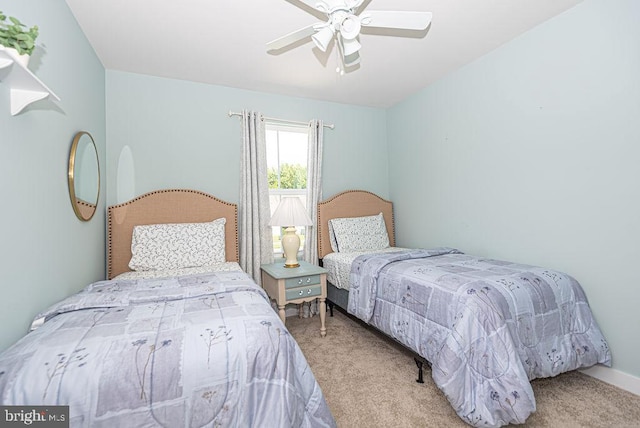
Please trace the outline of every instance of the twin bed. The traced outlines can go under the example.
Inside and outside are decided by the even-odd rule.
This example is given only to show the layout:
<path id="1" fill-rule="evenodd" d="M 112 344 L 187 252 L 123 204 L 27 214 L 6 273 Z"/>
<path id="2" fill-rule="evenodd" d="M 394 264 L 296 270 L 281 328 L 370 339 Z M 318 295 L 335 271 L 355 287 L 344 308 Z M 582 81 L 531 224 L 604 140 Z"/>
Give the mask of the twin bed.
<path id="1" fill-rule="evenodd" d="M 468 424 L 476 426 L 498 426 L 514 423 L 523 423 L 537 407 L 529 380 L 557 375 L 563 372 L 597 364 L 611 365 L 609 348 L 592 315 L 584 291 L 575 279 L 563 273 L 543 268 L 467 255 L 453 248 L 415 249 L 395 248 L 393 204 L 365 191 L 346 191 L 320 203 L 318 207 L 318 254 L 328 273 L 328 300 L 402 344 L 429 362 L 433 379 L 446 396 L 457 413 Z"/>
<path id="2" fill-rule="evenodd" d="M 164 190 L 150 193 L 108 209 L 107 280 L 96 282 L 36 316 L 31 332 L 0 355 L 0 405 L 69 405 L 71 426 L 111 427 L 116 426 L 236 426 L 329 427 L 336 426 L 323 395 L 301 351 L 280 320 L 262 289 L 238 265 L 237 206 L 193 190 Z M 432 365 L 432 377 L 463 421 L 475 426 L 497 426 L 524 422 L 536 407 L 530 380 L 597 364 L 611 365 L 609 348 L 594 320 L 581 286 L 567 274 L 542 268 L 470 256 L 452 248 L 404 249 L 395 247 L 393 204 L 365 191 L 346 191 L 318 205 L 318 254 L 328 273 L 328 300 L 407 347 Z"/>
<path id="3" fill-rule="evenodd" d="M 54 305 L 35 318 L 34 330 L 0 355 L 0 405 L 69 405 L 70 426 L 117 427 L 163 426 L 167 427 L 262 426 L 334 427 L 335 422 L 326 404 L 323 394 L 298 346 L 273 310 L 265 293 L 238 265 L 237 226 L 237 207 L 201 192 L 186 190 L 168 190 L 149 193 L 127 203 L 108 208 L 108 280 L 93 283 L 78 293 Z M 161 241 L 164 245 L 151 245 L 153 240 Z"/>

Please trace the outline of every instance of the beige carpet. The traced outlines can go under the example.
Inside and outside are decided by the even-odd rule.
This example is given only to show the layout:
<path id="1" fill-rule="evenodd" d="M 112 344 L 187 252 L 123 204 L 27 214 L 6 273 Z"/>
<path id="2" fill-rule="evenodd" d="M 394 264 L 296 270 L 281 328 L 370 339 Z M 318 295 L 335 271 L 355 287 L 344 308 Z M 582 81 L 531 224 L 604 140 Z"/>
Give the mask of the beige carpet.
<path id="1" fill-rule="evenodd" d="M 468 427 L 455 413 L 444 396 L 432 381 L 430 369 L 425 367 L 425 384 L 416 383 L 417 368 L 411 354 L 394 342 L 336 310 L 334 318 L 327 316 L 327 337 L 321 338 L 319 334 L 320 322 L 318 316 L 303 319 L 287 317 L 287 327 L 298 342 L 310 365 L 339 427 L 349 428 L 400 427 Z M 578 372 L 571 372 L 553 378 L 536 380 L 532 382 L 538 410 L 528 418 L 525 426 L 538 427 L 640 427 L 640 397 Z"/>

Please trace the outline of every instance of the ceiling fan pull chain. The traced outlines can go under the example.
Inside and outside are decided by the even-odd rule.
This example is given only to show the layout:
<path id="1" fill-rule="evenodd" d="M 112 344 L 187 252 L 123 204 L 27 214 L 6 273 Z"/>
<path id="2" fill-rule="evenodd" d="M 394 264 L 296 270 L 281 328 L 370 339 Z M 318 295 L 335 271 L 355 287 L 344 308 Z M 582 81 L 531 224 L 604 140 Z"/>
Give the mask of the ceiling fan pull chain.
<path id="1" fill-rule="evenodd" d="M 334 46 L 336 65 L 336 73 L 340 74 L 341 73 L 341 69 L 340 65 L 341 61 L 341 56 L 339 52 L 339 46 L 337 38 L 335 40 Z"/>
<path id="2" fill-rule="evenodd" d="M 341 37 L 341 36 L 338 32 L 335 39 L 335 48 L 336 64 L 337 64 L 336 68 L 336 72 L 341 76 L 345 74 L 344 53 L 342 47 L 341 41 L 337 39 Z"/>

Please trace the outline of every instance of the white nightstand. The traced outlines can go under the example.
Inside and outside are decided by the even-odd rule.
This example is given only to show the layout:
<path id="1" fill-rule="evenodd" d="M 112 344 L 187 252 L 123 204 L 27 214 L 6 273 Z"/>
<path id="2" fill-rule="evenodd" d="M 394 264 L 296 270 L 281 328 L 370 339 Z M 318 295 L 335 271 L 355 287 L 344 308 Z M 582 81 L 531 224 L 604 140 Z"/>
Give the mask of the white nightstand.
<path id="1" fill-rule="evenodd" d="M 312 301 L 317 298 L 320 304 L 319 308 L 321 325 L 320 333 L 323 338 L 326 334 L 325 322 L 326 310 L 326 269 L 303 261 L 299 261 L 300 266 L 296 268 L 285 268 L 283 262 L 261 265 L 262 285 L 270 298 L 275 300 L 278 306 L 280 317 L 284 324 L 286 320 L 285 311 L 285 306 L 289 303 L 299 304 Z"/>

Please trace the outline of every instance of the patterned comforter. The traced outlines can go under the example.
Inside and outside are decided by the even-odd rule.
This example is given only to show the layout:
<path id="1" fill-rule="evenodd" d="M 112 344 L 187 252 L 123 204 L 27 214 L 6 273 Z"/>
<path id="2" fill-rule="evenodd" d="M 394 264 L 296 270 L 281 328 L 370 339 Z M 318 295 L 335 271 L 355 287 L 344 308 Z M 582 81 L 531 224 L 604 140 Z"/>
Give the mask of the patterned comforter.
<path id="1" fill-rule="evenodd" d="M 610 366 L 609 348 L 591 313 L 585 294 L 577 281 L 566 274 L 543 268 L 469 256 L 449 248 L 371 254 L 358 257 L 352 265 L 348 312 L 386 333 L 428 360 L 432 366 L 432 377 L 462 419 L 473 426 L 500 426 L 512 423 L 522 423 L 537 408 L 529 379 L 554 376 L 563 372 L 600 363 Z"/>
<path id="2" fill-rule="evenodd" d="M 323 394 L 298 346 L 269 304 L 266 294 L 243 272 L 219 272 L 174 278 L 101 281 L 62 301 L 42 314 L 47 321 L 0 355 L 0 405 L 70 405 L 70 426 L 113 427 L 211 427 L 215 426 L 248 427 L 260 426 L 281 427 L 334 427 L 335 422 L 326 404 Z"/>

